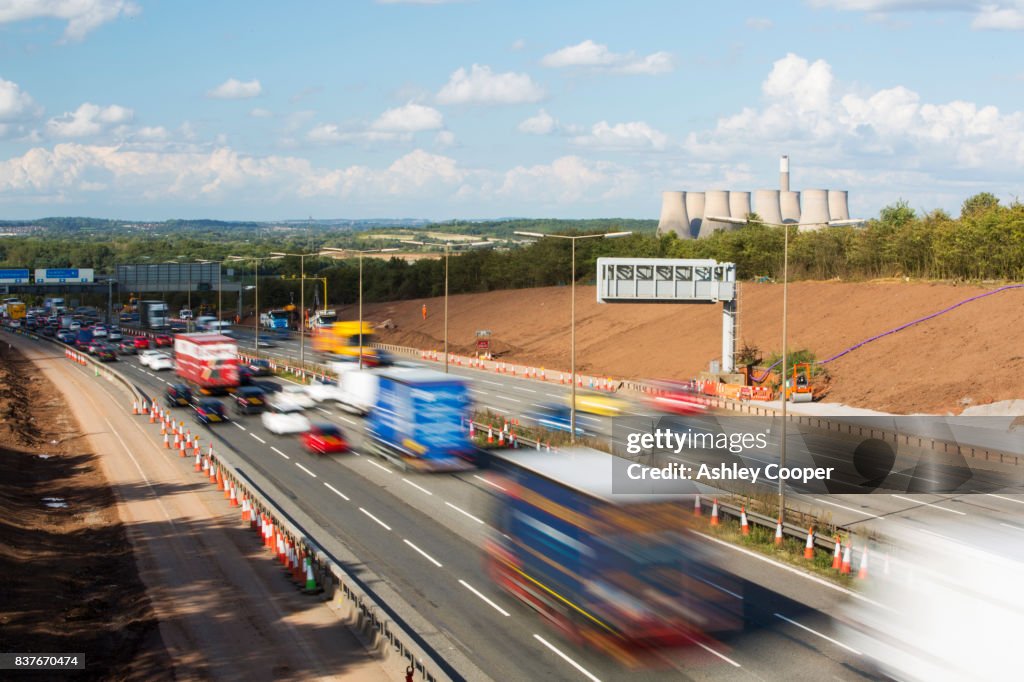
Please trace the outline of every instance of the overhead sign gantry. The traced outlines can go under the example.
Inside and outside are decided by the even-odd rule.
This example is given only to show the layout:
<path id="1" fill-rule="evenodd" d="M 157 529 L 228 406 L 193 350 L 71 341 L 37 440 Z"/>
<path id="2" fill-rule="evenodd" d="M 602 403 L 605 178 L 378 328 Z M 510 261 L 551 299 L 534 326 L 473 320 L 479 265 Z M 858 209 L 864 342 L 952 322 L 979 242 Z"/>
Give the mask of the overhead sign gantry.
<path id="1" fill-rule="evenodd" d="M 732 263 L 722 263 L 709 259 L 616 258 L 604 257 L 597 260 L 597 302 L 605 303 L 723 303 L 722 371 L 730 373 L 734 370 L 737 307 L 735 274 L 736 266 Z"/>

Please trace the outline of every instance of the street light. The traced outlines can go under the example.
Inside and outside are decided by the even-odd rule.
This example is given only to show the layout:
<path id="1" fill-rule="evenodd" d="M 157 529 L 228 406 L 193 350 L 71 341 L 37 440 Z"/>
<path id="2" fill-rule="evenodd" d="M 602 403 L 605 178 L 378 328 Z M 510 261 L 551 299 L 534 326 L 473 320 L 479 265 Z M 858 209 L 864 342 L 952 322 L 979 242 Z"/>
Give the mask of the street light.
<path id="1" fill-rule="evenodd" d="M 222 320 L 222 271 L 223 261 L 206 260 L 199 260 L 199 263 L 204 264 L 218 264 L 218 306 L 217 310 L 219 327 Z"/>
<path id="2" fill-rule="evenodd" d="M 319 253 L 311 253 L 301 254 L 278 252 L 271 252 L 271 256 L 284 257 L 300 257 L 300 310 L 298 328 L 300 339 L 300 367 L 304 367 L 304 342 L 305 320 L 304 293 L 304 284 L 305 280 L 304 269 L 304 261 L 305 257 L 319 255 Z"/>
<path id="3" fill-rule="evenodd" d="M 250 260 L 255 262 L 255 311 L 254 334 L 254 357 L 258 359 L 259 335 L 259 302 L 258 293 L 259 271 L 259 262 L 265 260 L 278 260 L 282 257 L 278 255 L 274 255 L 267 257 L 254 257 L 228 256 L 227 261 L 248 261 Z M 223 326 L 218 323 L 218 327 Z M 223 331 L 221 327 L 220 331 Z"/>
<path id="4" fill-rule="evenodd" d="M 572 236 L 568 235 L 549 234 L 521 231 L 514 231 L 516 235 L 538 238 L 557 238 L 570 240 L 572 245 L 571 288 L 571 397 L 570 424 L 570 444 L 575 444 L 576 426 L 576 355 L 575 332 L 575 263 L 576 241 L 581 239 L 598 238 L 618 238 L 632 235 L 631 231 Z"/>
<path id="5" fill-rule="evenodd" d="M 363 267 L 362 263 L 364 254 L 371 253 L 379 253 L 400 251 L 396 248 L 386 248 L 361 250 L 331 247 L 324 247 L 320 254 L 321 255 L 337 258 L 339 253 L 353 253 L 358 254 L 359 270 L 358 282 L 359 340 L 359 369 L 363 370 L 363 278 L 362 280 Z"/>
<path id="6" fill-rule="evenodd" d="M 449 285 L 449 262 L 450 250 L 453 246 L 457 248 L 464 246 L 479 246 L 492 245 L 489 241 L 476 242 L 468 244 L 462 243 L 453 244 L 452 242 L 448 241 L 443 244 L 444 248 L 444 260 L 445 264 L 444 269 L 444 369 L 445 373 L 449 373 L 448 332 L 448 307 Z M 434 245 L 426 242 L 407 240 L 401 240 L 401 243 L 425 246 L 430 246 Z"/>
<path id="7" fill-rule="evenodd" d="M 753 223 L 758 223 L 773 227 L 783 227 L 784 233 L 783 294 L 782 335 L 782 367 L 781 371 L 782 383 L 782 420 L 779 470 L 786 466 L 787 435 L 787 406 L 788 402 L 786 393 L 788 378 L 787 356 L 788 352 L 787 344 L 788 340 L 787 326 L 788 314 L 788 256 L 789 228 L 799 224 L 795 223 L 775 223 L 755 220 L 716 216 L 706 216 L 705 219 L 735 225 L 745 225 Z M 809 223 L 809 225 L 821 225 L 833 227 L 851 226 L 861 224 L 865 221 L 858 219 L 828 221 L 821 223 Z M 784 481 L 780 476 L 778 486 L 779 507 L 778 518 L 784 521 L 785 509 L 785 492 Z"/>

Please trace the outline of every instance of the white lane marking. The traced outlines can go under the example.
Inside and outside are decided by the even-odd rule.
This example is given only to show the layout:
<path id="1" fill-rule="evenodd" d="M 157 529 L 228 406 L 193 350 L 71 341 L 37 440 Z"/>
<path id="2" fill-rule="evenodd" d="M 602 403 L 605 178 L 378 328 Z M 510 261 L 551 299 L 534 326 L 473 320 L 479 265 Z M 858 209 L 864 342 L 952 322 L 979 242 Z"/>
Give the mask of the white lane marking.
<path id="1" fill-rule="evenodd" d="M 465 581 L 459 578 L 459 583 L 461 584 L 481 599 L 508 618 L 510 614 L 493 601 L 474 588 Z"/>
<path id="2" fill-rule="evenodd" d="M 538 391 L 531 389 L 521 387 L 517 386 L 512 386 L 513 389 L 532 393 L 537 393 Z"/>
<path id="3" fill-rule="evenodd" d="M 1008 524 L 1000 521 L 1000 525 L 1019 531 L 1024 532 L 1024 527 L 1017 526 L 1012 524 Z"/>
<path id="4" fill-rule="evenodd" d="M 503 487 L 485 478 L 475 474 L 473 476 L 487 484 L 504 491 L 507 490 Z"/>
<path id="5" fill-rule="evenodd" d="M 357 426 L 357 422 L 353 420 L 341 415 L 337 415 L 339 419 L 340 419 L 353 426 Z"/>
<path id="6" fill-rule="evenodd" d="M 379 519 L 362 507 L 358 507 L 360 511 L 382 526 L 386 529 L 390 531 L 393 529 L 389 526 Z"/>
<path id="7" fill-rule="evenodd" d="M 403 539 L 403 542 L 435 565 L 436 567 L 441 568 L 442 564 L 437 561 L 432 557 L 425 552 L 407 539 Z"/>
<path id="8" fill-rule="evenodd" d="M 739 663 L 733 660 L 721 653 L 715 650 L 709 646 L 687 635 L 683 635 L 692 642 L 698 645 L 703 649 L 727 662 L 737 668 L 742 667 Z"/>
<path id="9" fill-rule="evenodd" d="M 499 397 L 499 399 L 519 403 L 523 402 L 521 400 L 505 396 L 503 397 Z"/>
<path id="10" fill-rule="evenodd" d="M 433 493 L 420 486 L 413 482 L 405 478 L 401 479 L 408 484 L 421 491 L 428 495 L 433 495 Z"/>
<path id="11" fill-rule="evenodd" d="M 960 515 L 968 515 L 964 512 L 943 507 L 930 503 L 916 500 L 898 495 L 893 494 L 892 497 L 913 503 L 923 505 L 944 511 Z"/>
<path id="12" fill-rule="evenodd" d="M 773 565 L 779 568 L 834 590 L 841 592 L 864 602 L 892 611 L 889 607 L 861 595 L 856 592 L 832 583 L 826 580 L 779 562 L 753 551 L 742 548 L 720 539 L 696 531 L 696 534 L 706 539 L 738 552 Z"/>
<path id="13" fill-rule="evenodd" d="M 484 524 L 484 521 L 466 511 L 451 503 L 446 501 L 445 504 L 481 524 Z"/>
<path id="14" fill-rule="evenodd" d="M 547 407 L 547 404 L 537 403 L 531 403 L 532 406 L 539 408 L 543 408 Z"/>
<path id="15" fill-rule="evenodd" d="M 485 391 L 471 388 L 469 390 L 470 392 L 482 395 L 487 395 L 489 394 Z"/>
<path id="16" fill-rule="evenodd" d="M 333 492 L 337 495 L 341 497 L 346 501 L 350 501 L 350 498 L 336 489 L 328 483 L 325 482 L 324 485 Z"/>
<path id="17" fill-rule="evenodd" d="M 296 463 L 296 466 L 312 477 L 317 479 L 317 475 L 299 463 Z"/>
<path id="18" fill-rule="evenodd" d="M 556 394 L 546 393 L 547 397 L 560 398 L 564 397 L 564 394 Z"/>
<path id="19" fill-rule="evenodd" d="M 730 595 L 740 600 L 744 600 L 743 596 L 728 589 L 712 581 L 703 578 L 698 576 L 693 576 L 698 580 L 712 587 Z"/>
<path id="20" fill-rule="evenodd" d="M 236 421 L 234 421 L 230 422 L 240 429 L 244 431 L 246 431 L 246 428 L 242 426 Z"/>
<path id="21" fill-rule="evenodd" d="M 502 383 L 484 379 L 478 379 L 480 382 L 489 384 L 500 387 L 504 385 Z"/>
<path id="22" fill-rule="evenodd" d="M 389 469 L 371 460 L 368 460 L 369 463 L 382 470 L 388 473 L 392 473 L 392 470 Z"/>
<path id="23" fill-rule="evenodd" d="M 880 520 L 885 520 L 886 516 L 880 516 L 833 502 L 820 498 L 812 498 L 819 502 L 833 506 L 856 513 Z"/>
<path id="24" fill-rule="evenodd" d="M 778 613 L 774 613 L 774 616 L 830 642 L 859 656 L 863 654 L 860 652 L 832 638 L 782 615 Z"/>
<path id="25" fill-rule="evenodd" d="M 549 649 L 580 672 L 594 682 L 601 682 L 600 679 L 595 676 L 588 671 L 575 661 L 547 641 L 539 635 L 533 633 L 533 637 L 539 641 Z"/>
<path id="26" fill-rule="evenodd" d="M 985 494 L 988 496 L 994 497 L 1003 500 L 1020 504 L 1024 504 L 1024 499 L 1015 499 L 1002 496 L 994 494 Z"/>
<path id="27" fill-rule="evenodd" d="M 260 442 L 260 443 L 264 444 L 267 442 L 258 436 L 252 433 L 249 434 L 249 435 Z"/>
<path id="28" fill-rule="evenodd" d="M 286 454 L 275 447 L 271 445 L 271 449 L 278 454 L 286 459 L 290 459 L 289 455 Z"/>
<path id="29" fill-rule="evenodd" d="M 331 412 L 325 409 L 318 407 L 316 407 L 317 410 L 325 414 L 326 415 L 331 416 L 332 414 Z"/>

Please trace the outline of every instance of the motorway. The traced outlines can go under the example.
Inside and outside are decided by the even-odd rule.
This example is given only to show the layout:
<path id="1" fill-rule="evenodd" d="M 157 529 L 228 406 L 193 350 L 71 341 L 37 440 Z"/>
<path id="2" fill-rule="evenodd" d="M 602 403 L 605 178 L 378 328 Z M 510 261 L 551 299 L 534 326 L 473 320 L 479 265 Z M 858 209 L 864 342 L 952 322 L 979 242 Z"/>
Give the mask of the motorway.
<path id="1" fill-rule="evenodd" d="M 954 517 L 1024 527 L 1024 468 L 1004 467 L 997 478 L 975 469 L 978 482 L 999 481 L 996 485 L 982 486 L 979 493 L 935 494 L 908 493 L 893 487 L 880 489 L 873 493 L 829 494 L 823 489 L 816 492 L 787 492 L 788 505 L 828 519 L 837 525 L 884 533 L 886 520 L 903 519 L 938 527 L 945 518 Z M 564 385 L 451 365 L 449 372 L 470 379 L 472 395 L 479 406 L 511 418 L 521 418 L 546 403 L 566 403 L 569 389 Z M 916 423 L 925 431 L 932 429 L 933 435 L 951 438 L 956 435 L 963 442 L 981 441 L 980 445 L 1004 448 L 1011 452 L 1024 450 L 1024 438 L 1009 430 L 1010 418 L 960 418 L 945 426 L 941 419 L 907 418 L 907 424 Z M 802 434 L 791 431 L 787 439 L 790 464 L 794 464 L 796 452 L 813 452 L 816 465 L 849 465 L 850 444 L 832 434 Z M 261 355 L 283 361 L 297 361 L 299 354 L 299 341 L 294 337 L 259 350 Z M 612 435 L 612 417 L 577 413 L 580 425 L 590 432 L 606 436 Z M 718 416 L 753 422 L 759 419 L 726 414 L 690 418 L 689 422 L 695 430 L 719 428 Z M 769 448 L 761 459 L 745 457 L 763 464 L 778 462 L 779 439 L 777 433 L 769 436 Z M 670 461 L 694 464 L 696 453 L 660 456 L 652 464 L 663 466 Z M 236 329 L 241 347 L 251 350 L 252 334 Z M 402 364 L 421 364 L 438 370 L 440 363 L 401 359 Z M 318 361 L 321 356 L 310 349 L 307 338 L 305 362 Z M 703 494 L 713 496 L 723 492 L 709 486 L 698 486 Z M 898 486 L 907 482 L 894 474 L 889 483 Z M 630 416 L 651 414 L 640 405 Z M 891 418 L 879 418 L 879 426 L 894 425 Z M 865 417 L 846 418 L 853 423 L 865 424 Z M 762 486 L 762 492 L 774 493 L 776 486 Z"/>
<path id="2" fill-rule="evenodd" d="M 838 638 L 831 618 L 843 600 L 854 598 L 847 591 L 743 550 L 715 545 L 741 584 L 734 598 L 741 600 L 747 629 L 740 635 L 664 657 L 656 669 L 629 670 L 601 653 L 577 647 L 543 624 L 534 613 L 495 587 L 483 567 L 481 544 L 492 530 L 488 524 L 493 488 L 483 475 L 471 472 L 459 475 L 409 475 L 361 454 L 359 421 L 328 408 L 313 412 L 344 427 L 356 446 L 353 454 L 318 458 L 303 451 L 295 437 L 278 437 L 263 430 L 258 417 L 246 417 L 211 428 L 210 436 L 223 443 L 218 450 L 238 465 L 258 470 L 317 523 L 316 532 L 343 541 L 362 562 L 351 570 L 368 569 L 401 594 L 429 622 L 446 634 L 458 650 L 494 679 L 513 680 L 562 679 L 638 680 L 677 679 L 850 679 L 870 676 L 863 658 Z M 135 357 L 127 357 L 111 368 L 124 372 L 146 391 L 157 396 L 175 378 L 169 373 L 154 373 L 139 365 Z"/>

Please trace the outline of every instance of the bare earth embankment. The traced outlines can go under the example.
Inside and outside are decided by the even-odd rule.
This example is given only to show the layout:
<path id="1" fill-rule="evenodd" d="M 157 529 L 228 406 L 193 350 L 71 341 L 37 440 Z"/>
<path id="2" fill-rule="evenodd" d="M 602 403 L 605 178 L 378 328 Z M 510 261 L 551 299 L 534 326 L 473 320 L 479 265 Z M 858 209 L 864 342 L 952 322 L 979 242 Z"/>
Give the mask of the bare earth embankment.
<path id="1" fill-rule="evenodd" d="M 998 293 L 867 345 L 827 365 L 832 378 L 828 401 L 898 413 L 958 413 L 965 407 L 1024 397 L 1020 378 L 1024 365 L 1024 350 L 1019 331 L 1024 328 L 1024 288 Z M 686 378 L 708 368 L 708 362 L 721 356 L 721 306 L 713 305 L 597 304 L 593 286 L 577 288 L 577 361 L 581 371 L 626 378 Z M 870 337 L 996 288 L 942 283 L 880 281 L 867 283 L 797 282 L 789 287 L 789 341 L 791 349 L 808 348 L 822 360 Z M 452 296 L 449 302 L 449 343 L 455 352 L 471 352 L 476 329 L 492 329 L 494 346 L 504 358 L 560 370 L 568 370 L 570 302 L 567 286 Z M 390 318 L 398 329 L 381 331 L 379 341 L 440 350 L 443 337 L 443 298 L 365 306 L 366 316 L 378 322 Z M 756 345 L 765 355 L 781 350 L 782 285 L 742 283 L 740 287 L 740 344 Z M 354 309 L 348 306 L 339 313 L 343 319 L 354 319 Z M 427 303 L 428 319 L 422 320 L 421 305 Z"/>

